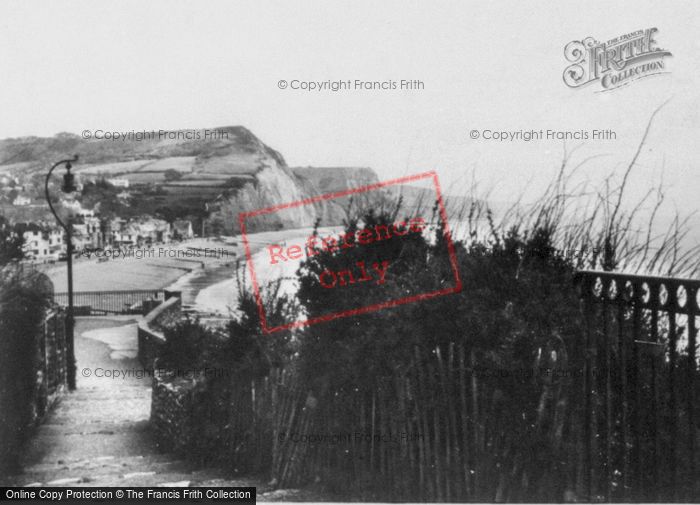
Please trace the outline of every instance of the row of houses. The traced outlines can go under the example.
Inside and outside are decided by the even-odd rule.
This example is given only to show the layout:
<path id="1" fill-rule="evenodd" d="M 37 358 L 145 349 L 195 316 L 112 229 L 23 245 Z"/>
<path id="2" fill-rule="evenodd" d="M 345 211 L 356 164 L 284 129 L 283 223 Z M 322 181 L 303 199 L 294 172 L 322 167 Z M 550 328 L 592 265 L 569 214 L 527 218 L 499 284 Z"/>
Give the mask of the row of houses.
<path id="1" fill-rule="evenodd" d="M 44 203 L 43 194 L 40 198 L 27 192 L 27 186 L 22 184 L 18 178 L 3 174 L 0 178 L 0 203 L 10 204 L 14 206 L 23 207 Z M 107 178 L 106 182 L 117 188 L 128 190 L 130 186 L 129 179 L 121 177 Z M 76 174 L 77 176 L 75 184 L 77 191 L 82 191 L 83 185 L 80 181 L 80 174 Z M 125 198 L 129 196 L 128 192 L 124 191 L 117 196 L 120 198 Z M 95 176 L 87 178 L 91 182 L 96 182 L 99 178 Z"/>
<path id="2" fill-rule="evenodd" d="M 187 220 L 176 221 L 172 224 L 160 219 L 145 217 L 128 220 L 119 218 L 103 221 L 94 216 L 87 215 L 75 217 L 73 224 L 73 246 L 77 252 L 88 249 L 111 247 L 148 247 L 158 244 L 165 244 L 175 240 L 193 239 L 194 235 L 191 222 Z M 32 223 L 19 226 L 24 238 L 24 247 L 26 258 L 35 261 L 56 261 L 66 257 L 66 237 L 62 228 Z"/>

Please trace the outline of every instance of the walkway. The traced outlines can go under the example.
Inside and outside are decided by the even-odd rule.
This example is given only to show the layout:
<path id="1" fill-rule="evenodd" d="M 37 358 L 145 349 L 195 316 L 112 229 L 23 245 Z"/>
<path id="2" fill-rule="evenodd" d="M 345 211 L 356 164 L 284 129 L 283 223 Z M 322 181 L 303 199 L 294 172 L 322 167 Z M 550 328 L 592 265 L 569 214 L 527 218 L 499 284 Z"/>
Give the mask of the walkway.
<path id="1" fill-rule="evenodd" d="M 259 499 L 264 487 L 261 483 L 248 479 L 233 479 L 217 469 L 199 469 L 173 455 L 159 452 L 150 437 L 148 423 L 150 413 L 151 381 L 149 377 L 105 378 L 104 370 L 142 370 L 136 358 L 136 321 L 120 316 L 113 318 L 78 318 L 76 328 L 77 390 L 65 396 L 39 428 L 28 447 L 25 457 L 23 474 L 9 478 L 8 485 L 85 486 L 258 486 Z M 278 492 L 268 494 L 268 499 L 276 499 Z"/>

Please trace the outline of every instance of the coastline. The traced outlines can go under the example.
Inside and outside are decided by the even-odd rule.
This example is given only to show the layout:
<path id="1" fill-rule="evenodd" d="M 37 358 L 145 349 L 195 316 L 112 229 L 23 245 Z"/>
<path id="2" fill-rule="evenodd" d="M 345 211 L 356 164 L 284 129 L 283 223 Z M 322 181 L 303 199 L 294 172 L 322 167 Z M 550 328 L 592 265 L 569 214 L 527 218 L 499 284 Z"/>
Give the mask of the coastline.
<path id="1" fill-rule="evenodd" d="M 263 232 L 250 235 L 248 240 L 256 270 L 256 277 L 260 287 L 279 278 L 283 279 L 281 288 L 283 292 L 292 293 L 296 292 L 296 280 L 290 278 L 295 277 L 299 262 L 291 262 L 282 264 L 275 268 L 266 261 L 260 261 L 261 257 L 268 253 L 263 249 L 266 246 L 303 240 L 313 232 L 313 228 L 306 228 L 290 229 L 271 232 Z M 197 311 L 212 313 L 217 315 L 228 316 L 235 310 L 238 298 L 238 290 L 236 272 L 232 271 L 228 278 L 203 288 L 197 294 L 194 301 L 194 307 Z M 251 284 L 248 265 L 245 259 L 245 252 L 241 252 L 241 267 L 245 268 L 244 281 L 248 286 Z M 318 229 L 319 234 L 335 233 L 343 227 L 323 227 Z"/>
<path id="2" fill-rule="evenodd" d="M 200 313 L 230 316 L 229 307 L 236 307 L 237 301 L 236 268 L 246 268 L 245 282 L 249 282 L 245 252 L 242 238 L 238 236 L 220 239 L 193 239 L 186 241 L 155 246 L 170 251 L 215 250 L 221 253 L 217 256 L 171 257 L 167 255 L 160 257 L 137 257 L 133 255 L 101 262 L 95 257 L 87 258 L 81 257 L 74 262 L 74 291 L 81 292 L 144 289 L 181 291 L 183 304 L 191 306 Z M 312 227 L 254 233 L 247 236 L 251 252 L 254 257 L 263 251 L 266 246 L 306 238 L 314 231 Z M 38 268 L 49 276 L 57 293 L 67 291 L 67 281 L 66 264 L 62 262 L 50 265 L 42 265 Z M 270 281 L 280 275 L 280 270 L 255 271 L 262 283 Z M 319 233 L 332 233 L 339 227 L 325 227 L 319 229 Z M 295 267 L 284 272 L 284 276 L 294 276 Z"/>
<path id="3" fill-rule="evenodd" d="M 194 239 L 185 241 L 134 249 L 141 252 L 154 250 L 154 254 L 133 255 L 117 257 L 100 262 L 97 257 L 78 257 L 73 263 L 74 292 L 82 292 L 143 289 L 166 289 L 182 277 L 207 268 L 218 267 L 234 262 L 240 253 L 236 243 L 205 239 Z M 49 265 L 40 265 L 36 268 L 48 275 L 54 285 L 55 292 L 67 292 L 67 267 L 65 261 Z M 217 251 L 217 255 L 203 254 L 207 249 Z"/>

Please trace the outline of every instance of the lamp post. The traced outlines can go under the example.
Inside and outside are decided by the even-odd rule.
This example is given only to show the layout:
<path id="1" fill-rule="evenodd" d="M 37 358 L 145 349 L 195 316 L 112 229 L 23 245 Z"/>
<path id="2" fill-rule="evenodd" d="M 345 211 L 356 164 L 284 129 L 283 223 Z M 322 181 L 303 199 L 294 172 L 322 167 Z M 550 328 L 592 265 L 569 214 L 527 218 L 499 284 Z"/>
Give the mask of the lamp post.
<path id="1" fill-rule="evenodd" d="M 75 191 L 74 176 L 70 171 L 72 164 L 78 160 L 78 156 L 76 155 L 71 159 L 61 160 L 53 165 L 47 174 L 45 182 L 45 196 L 52 213 L 62 228 L 65 230 L 67 238 L 67 264 L 68 286 L 68 309 L 66 317 L 66 321 L 67 363 L 67 378 L 69 390 L 75 390 L 76 386 L 76 366 L 74 346 L 74 318 L 73 295 L 73 276 L 72 265 L 73 255 L 72 232 L 72 219 L 69 217 L 67 224 L 62 221 L 56 212 L 52 204 L 49 193 L 49 183 L 53 170 L 64 163 L 66 170 L 63 179 L 62 191 L 65 193 L 70 193 Z"/>

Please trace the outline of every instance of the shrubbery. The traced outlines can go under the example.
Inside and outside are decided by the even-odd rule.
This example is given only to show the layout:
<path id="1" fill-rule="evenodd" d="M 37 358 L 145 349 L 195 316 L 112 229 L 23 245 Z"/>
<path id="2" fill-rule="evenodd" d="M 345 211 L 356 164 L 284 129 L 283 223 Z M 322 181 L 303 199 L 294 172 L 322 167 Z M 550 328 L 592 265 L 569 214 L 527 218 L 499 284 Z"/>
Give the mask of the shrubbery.
<path id="1" fill-rule="evenodd" d="M 194 454 L 213 456 L 233 468 L 269 472 L 289 486 L 305 482 L 304 478 L 318 477 L 335 492 L 357 491 L 367 498 L 422 496 L 426 499 L 444 499 L 447 491 L 455 498 L 492 499 L 496 493 L 555 500 L 564 490 L 565 453 L 575 441 L 560 434 L 574 428 L 580 382 L 575 378 L 523 372 L 545 369 L 582 369 L 579 301 L 573 282 L 574 265 L 560 254 L 545 228 L 523 235 L 514 230 L 485 239 L 455 244 L 458 267 L 465 288 L 459 293 L 316 325 L 294 332 L 261 333 L 257 303 L 251 293 L 240 290 L 238 317 L 216 335 L 188 320 L 165 334 L 182 358 L 165 358 L 170 363 L 227 368 L 231 375 L 204 380 L 198 418 L 207 419 Z M 438 219 L 431 239 L 419 233 L 336 252 L 321 251 L 301 265 L 299 300 L 309 317 L 455 284 L 442 226 Z M 274 444 L 273 435 L 280 425 L 326 433 L 352 433 L 373 427 L 377 415 L 376 429 L 412 429 L 428 435 L 434 446 L 415 450 L 413 463 L 401 463 L 407 456 L 382 447 L 370 455 L 368 446 L 345 451 L 345 447 L 318 448 L 300 453 L 298 447 Z M 494 482 L 459 482 L 459 477 L 451 474 L 451 492 L 422 483 L 416 474 L 436 472 L 431 462 L 448 439 L 455 448 L 467 446 L 480 461 L 469 461 L 471 471 Z M 348 265 L 355 261 L 391 261 L 386 284 L 367 283 L 344 289 L 326 289 L 319 284 L 319 272 Z M 272 286 L 264 298 L 269 326 L 291 321 L 295 303 Z M 346 225 L 346 233 L 395 222 L 399 209 L 392 212 L 370 212 Z M 392 463 L 396 480 L 388 483 L 388 467 L 365 474 L 356 472 L 374 459 Z M 290 419 L 295 398 L 301 398 L 303 410 Z M 468 368 L 467 384 L 460 386 L 458 376 Z M 450 409 L 466 401 L 470 404 L 465 411 Z M 493 427 L 477 431 L 474 423 Z M 493 372 L 481 378 L 479 370 Z"/>
<path id="2" fill-rule="evenodd" d="M 186 372 L 191 373 L 198 370 L 202 370 L 207 366 L 211 366 L 212 361 L 216 360 L 217 348 L 220 340 L 218 332 L 201 325 L 198 320 L 187 317 L 175 322 L 164 329 L 165 342 L 158 357 L 158 366 L 173 371 L 178 371 L 182 374 Z"/>
<path id="3" fill-rule="evenodd" d="M 238 316 L 230 321 L 223 329 L 206 327 L 196 318 L 184 317 L 172 318 L 162 322 L 165 341 L 158 357 L 158 365 L 173 371 L 180 370 L 203 371 L 207 368 L 248 377 L 265 377 L 272 368 L 278 368 L 288 363 L 293 349 L 291 341 L 291 332 L 280 332 L 273 339 L 262 333 L 257 302 L 251 292 L 240 289 L 238 307 Z M 289 297 L 279 293 L 279 283 L 264 294 L 267 311 L 269 324 L 281 324 L 288 321 L 294 305 Z"/>
<path id="4" fill-rule="evenodd" d="M 358 484 L 368 498 L 407 497 L 419 491 L 425 499 L 445 499 L 450 491 L 460 499 L 493 499 L 497 492 L 532 498 L 531 488 L 557 477 L 563 449 L 560 433 L 573 425 L 575 411 L 565 405 L 578 395 L 580 382 L 568 377 L 554 378 L 539 369 L 583 370 L 579 300 L 573 281 L 575 266 L 558 252 L 547 229 L 537 229 L 523 237 L 515 229 L 502 235 L 494 231 L 490 240 L 456 244 L 457 264 L 465 288 L 459 293 L 312 326 L 301 333 L 298 363 L 304 383 L 318 399 L 318 416 L 328 425 L 317 430 L 344 433 L 369 428 L 371 421 L 355 413 L 362 410 L 397 419 L 378 422 L 378 430 L 411 429 L 424 433 L 439 449 L 448 439 L 454 453 L 468 446 L 480 459 L 471 463 L 471 471 L 494 479 L 492 485 L 459 492 L 461 476 L 452 474 L 444 489 L 415 487 L 419 472 L 433 472 L 429 457 L 420 464 L 399 463 L 407 454 L 385 452 L 380 458 L 403 469 L 397 473 L 414 474 L 407 484 L 398 478 L 390 490 L 389 476 L 381 471 L 368 482 L 343 476 L 371 455 L 360 451 L 350 456 L 350 462 L 337 462 L 325 475 L 327 481 L 336 481 L 337 492 Z M 419 235 L 408 241 L 388 241 L 335 253 L 321 252 L 302 267 L 300 298 L 310 317 L 347 308 L 348 297 L 357 308 L 371 302 L 397 298 L 455 285 L 441 224 L 437 224 L 433 242 Z M 328 290 L 318 283 L 318 273 L 352 263 L 349 253 L 365 260 L 391 260 L 391 281 L 384 285 L 368 283 L 343 290 Z M 394 222 L 395 214 L 369 214 L 362 220 L 367 227 Z M 464 353 L 467 379 L 466 389 L 459 391 L 457 354 Z M 540 487 L 538 499 L 555 499 L 559 491 Z M 497 430 L 476 430 L 475 424 L 501 427 Z M 466 400 L 470 407 L 449 411 Z"/>
<path id="5" fill-rule="evenodd" d="M 669 275 L 696 275 L 700 270 L 699 247 L 684 249 L 685 221 L 679 219 L 664 237 L 650 232 L 663 194 L 641 225 L 637 216 L 653 192 L 634 205 L 622 204 L 628 177 L 646 140 L 646 134 L 620 182 L 608 177 L 601 188 L 568 187 L 567 153 L 558 175 L 536 203 L 511 207 L 497 224 L 483 201 L 475 198 L 457 221 L 467 222 L 468 235 L 453 245 L 463 285 L 461 292 L 313 325 L 291 332 L 261 334 L 257 307 L 252 295 L 241 292 L 239 317 L 230 325 L 217 358 L 237 370 L 233 379 L 209 381 L 205 404 L 218 429 L 209 444 L 230 467 L 260 470 L 285 487 L 320 482 L 329 490 L 362 499 L 428 501 L 564 501 L 587 496 L 583 467 L 584 401 L 585 324 L 573 275 L 580 269 L 620 270 Z M 441 218 L 433 218 L 433 237 L 413 235 L 335 251 L 319 251 L 300 267 L 298 301 L 309 319 L 455 285 Z M 330 290 L 318 278 L 324 270 L 346 269 L 355 262 L 391 262 L 386 284 L 367 282 Z M 285 435 L 382 434 L 399 431 L 421 435 L 410 444 L 361 443 L 349 444 L 292 444 Z M 366 211 L 346 223 L 345 234 L 394 223 L 401 211 L 400 203 L 391 211 Z M 298 307 L 274 290 L 265 300 L 267 317 L 288 323 Z M 625 310 L 620 309 L 621 325 L 625 322 Z"/>
<path id="6" fill-rule="evenodd" d="M 187 452 L 188 457 L 201 463 L 211 464 L 217 462 L 240 471 L 256 472 L 269 471 L 271 444 L 265 443 L 266 451 L 260 451 L 260 446 L 251 442 L 252 433 L 250 427 L 261 414 L 256 409 L 269 408 L 269 403 L 261 400 L 259 391 L 257 402 L 255 389 L 250 386 L 258 381 L 266 381 L 271 371 L 288 365 L 294 348 L 290 332 L 280 332 L 274 339 L 262 333 L 257 304 L 252 294 L 241 289 L 238 308 L 240 314 L 223 329 L 208 328 L 195 319 L 184 318 L 164 329 L 166 342 L 157 361 L 157 367 L 168 370 L 194 372 L 185 394 L 194 395 L 192 410 L 182 414 L 195 420 Z M 279 294 L 277 285 L 264 295 L 269 321 L 274 324 L 280 324 L 288 320 L 290 310 L 294 310 L 294 304 L 286 297 Z"/>
<path id="7" fill-rule="evenodd" d="M 34 419 L 37 402 L 37 374 L 40 361 L 39 348 L 41 329 L 49 303 L 52 286 L 47 277 L 40 274 L 25 274 L 20 267 L 12 263 L 0 268 L 0 473 L 19 470 L 19 452 Z"/>

